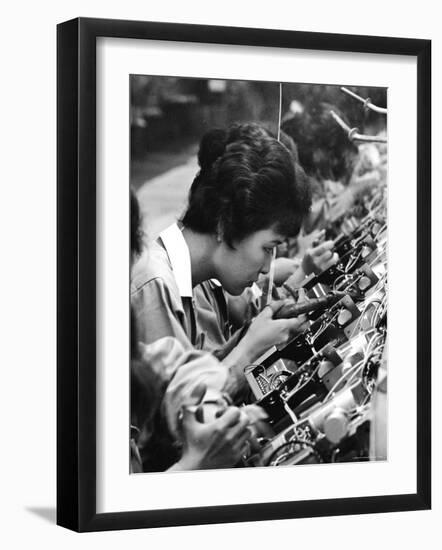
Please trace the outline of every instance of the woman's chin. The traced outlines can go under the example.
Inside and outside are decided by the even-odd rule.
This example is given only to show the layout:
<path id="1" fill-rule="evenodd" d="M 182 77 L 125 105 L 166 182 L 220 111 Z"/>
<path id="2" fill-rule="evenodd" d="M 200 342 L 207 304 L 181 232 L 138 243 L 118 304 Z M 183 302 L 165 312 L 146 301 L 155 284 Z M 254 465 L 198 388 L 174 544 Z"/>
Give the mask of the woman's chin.
<path id="1" fill-rule="evenodd" d="M 234 296 L 238 296 L 242 294 L 247 287 L 252 285 L 244 284 L 240 284 L 242 285 L 237 285 L 233 286 L 233 285 L 229 288 L 225 288 L 230 295 Z"/>

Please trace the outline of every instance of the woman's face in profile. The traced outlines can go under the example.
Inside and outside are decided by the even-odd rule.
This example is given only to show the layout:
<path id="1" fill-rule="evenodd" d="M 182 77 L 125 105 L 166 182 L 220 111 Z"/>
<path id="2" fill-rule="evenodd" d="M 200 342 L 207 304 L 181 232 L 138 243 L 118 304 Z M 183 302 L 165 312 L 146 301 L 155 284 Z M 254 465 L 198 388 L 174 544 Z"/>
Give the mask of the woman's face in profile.
<path id="1" fill-rule="evenodd" d="M 273 249 L 284 241 L 285 236 L 275 231 L 273 226 L 253 233 L 241 240 L 233 242 L 233 248 L 229 247 L 224 241 L 220 243 L 214 255 L 216 270 L 216 277 L 220 282 L 225 290 L 233 295 L 239 295 L 249 286 L 256 282 L 260 274 L 265 274 L 269 272 L 271 262 L 273 254 Z"/>

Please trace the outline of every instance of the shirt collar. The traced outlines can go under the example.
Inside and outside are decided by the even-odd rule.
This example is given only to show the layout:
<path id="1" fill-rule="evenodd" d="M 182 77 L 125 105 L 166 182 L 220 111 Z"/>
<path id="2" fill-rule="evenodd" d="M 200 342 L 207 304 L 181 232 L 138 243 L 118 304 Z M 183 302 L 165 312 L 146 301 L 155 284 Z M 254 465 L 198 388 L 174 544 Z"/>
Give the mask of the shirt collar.
<path id="1" fill-rule="evenodd" d="M 191 264 L 189 249 L 180 229 L 176 223 L 170 226 L 159 234 L 168 255 L 181 297 L 192 297 L 192 287 Z"/>

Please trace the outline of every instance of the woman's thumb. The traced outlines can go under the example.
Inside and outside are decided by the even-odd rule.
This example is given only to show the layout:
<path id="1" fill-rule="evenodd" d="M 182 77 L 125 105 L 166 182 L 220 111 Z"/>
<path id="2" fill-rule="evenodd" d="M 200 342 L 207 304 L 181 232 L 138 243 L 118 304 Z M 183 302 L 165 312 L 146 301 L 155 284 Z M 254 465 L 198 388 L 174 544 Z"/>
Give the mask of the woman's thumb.
<path id="1" fill-rule="evenodd" d="M 182 426 L 197 421 L 201 421 L 202 413 L 202 408 L 201 404 L 206 393 L 207 389 L 206 385 L 203 383 L 198 383 L 192 390 L 188 398 L 181 408 L 180 418 L 180 422 Z"/>
<path id="2" fill-rule="evenodd" d="M 201 403 L 205 395 L 207 390 L 207 386 L 203 383 L 198 383 L 192 390 L 190 394 L 189 398 L 186 402 L 186 405 L 197 405 Z"/>
<path id="3" fill-rule="evenodd" d="M 264 308 L 263 313 L 266 309 L 271 310 L 266 312 L 267 313 L 267 317 L 271 318 L 285 305 L 289 304 L 291 300 L 275 300 L 267 304 L 266 308 Z"/>

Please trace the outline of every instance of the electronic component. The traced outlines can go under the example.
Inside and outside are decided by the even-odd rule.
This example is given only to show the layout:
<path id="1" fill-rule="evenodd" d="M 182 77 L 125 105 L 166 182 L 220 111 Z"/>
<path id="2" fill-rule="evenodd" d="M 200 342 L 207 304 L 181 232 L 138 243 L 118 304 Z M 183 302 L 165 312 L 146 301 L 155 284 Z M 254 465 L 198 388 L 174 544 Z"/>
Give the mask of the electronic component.
<path id="1" fill-rule="evenodd" d="M 305 314 L 309 321 L 308 327 L 280 349 L 274 347 L 258 360 L 258 364 L 249 366 L 245 373 L 255 403 L 266 409 L 274 437 L 261 441 L 262 447 L 248 460 L 248 465 L 273 466 L 368 460 L 370 451 L 370 425 L 375 415 L 372 409 L 374 403 L 386 403 L 378 389 L 379 381 L 378 372 L 385 359 L 385 342 L 387 333 L 386 260 L 385 192 L 381 189 L 366 198 L 347 214 L 329 224 L 323 236 L 334 240 L 334 250 L 339 256 L 339 262 L 318 274 L 313 274 L 305 279 L 302 286 L 307 297 L 307 302 L 285 305 L 275 314 L 275 318 L 287 318 Z M 381 420 L 378 424 L 382 437 L 373 432 L 371 436 L 371 452 L 384 458 L 386 454 L 385 424 Z M 383 366 L 382 379 L 385 385 L 386 371 Z"/>
<path id="2" fill-rule="evenodd" d="M 247 367 L 244 372 L 246 378 L 255 397 L 255 398 L 259 399 L 269 392 L 277 388 L 290 377 L 295 372 L 296 368 L 295 364 L 287 360 L 279 359 L 266 369 L 263 365 L 251 365 Z"/>

